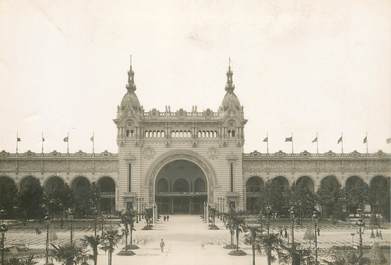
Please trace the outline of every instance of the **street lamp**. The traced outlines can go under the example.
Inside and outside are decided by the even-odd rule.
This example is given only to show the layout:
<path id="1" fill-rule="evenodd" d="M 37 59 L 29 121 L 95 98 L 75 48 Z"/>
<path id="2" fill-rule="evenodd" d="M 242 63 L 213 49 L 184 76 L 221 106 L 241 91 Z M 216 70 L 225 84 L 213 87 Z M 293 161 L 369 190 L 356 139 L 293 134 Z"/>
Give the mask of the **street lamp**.
<path id="1" fill-rule="evenodd" d="M 70 242 L 72 246 L 73 243 L 73 211 L 70 207 L 68 210 L 68 217 L 70 221 Z"/>
<path id="2" fill-rule="evenodd" d="M 295 216 L 294 207 L 292 206 L 289 211 L 290 215 L 291 223 L 291 236 L 292 248 L 294 251 L 295 246 L 294 237 L 294 230 L 295 220 Z"/>
<path id="3" fill-rule="evenodd" d="M 50 219 L 48 215 L 47 214 L 44 218 L 44 219 L 46 223 L 46 236 L 45 253 L 45 264 L 48 265 L 49 263 L 48 259 L 49 257 L 49 233 Z"/>
<path id="4" fill-rule="evenodd" d="M 318 263 L 318 249 L 317 244 L 318 228 L 318 213 L 315 209 L 312 216 L 314 224 L 314 232 L 315 238 L 314 236 L 315 248 L 315 265 L 319 264 Z"/>
<path id="5" fill-rule="evenodd" d="M 268 240 L 269 242 L 270 228 L 270 218 L 271 214 L 272 214 L 270 205 L 267 205 L 265 208 L 266 219 L 267 231 Z M 267 259 L 268 265 L 271 265 L 271 250 L 269 244 L 267 247 Z"/>
<path id="6" fill-rule="evenodd" d="M 94 237 L 98 236 L 97 235 L 97 218 L 98 212 L 95 206 L 94 208 L 93 206 L 92 211 L 92 212 L 94 216 Z"/>
<path id="7" fill-rule="evenodd" d="M 360 259 L 363 255 L 363 248 L 362 250 L 363 245 L 363 241 L 362 236 L 365 225 L 365 224 L 363 216 L 362 209 L 358 208 L 360 209 L 357 209 L 358 215 L 359 213 L 359 218 L 356 224 L 358 226 L 359 230 L 358 229 L 359 237 L 359 257 Z"/>
<path id="8" fill-rule="evenodd" d="M 5 211 L 4 209 L 0 209 L 0 214 L 1 222 L 0 226 L 1 240 L 1 264 L 4 265 L 5 246 L 5 235 L 8 230 L 8 229 L 7 225 L 3 223 L 3 219 L 5 215 Z"/>

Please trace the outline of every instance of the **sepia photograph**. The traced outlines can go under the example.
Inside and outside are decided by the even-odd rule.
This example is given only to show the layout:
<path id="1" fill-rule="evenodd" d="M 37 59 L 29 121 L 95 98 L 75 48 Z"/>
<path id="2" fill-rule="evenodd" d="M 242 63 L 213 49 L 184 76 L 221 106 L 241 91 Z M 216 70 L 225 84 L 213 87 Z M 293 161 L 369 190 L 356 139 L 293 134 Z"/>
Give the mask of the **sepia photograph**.
<path id="1" fill-rule="evenodd" d="M 391 265 L 391 0 L 169 0 L 165 1 L 131 0 L 0 0 L 0 265 L 356 265 Z"/>

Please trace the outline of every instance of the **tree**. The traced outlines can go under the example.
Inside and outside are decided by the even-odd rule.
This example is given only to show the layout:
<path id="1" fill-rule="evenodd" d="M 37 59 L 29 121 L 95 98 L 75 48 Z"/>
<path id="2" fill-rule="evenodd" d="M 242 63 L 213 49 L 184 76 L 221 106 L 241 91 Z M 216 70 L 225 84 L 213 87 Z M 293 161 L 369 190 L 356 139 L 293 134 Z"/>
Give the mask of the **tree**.
<path id="1" fill-rule="evenodd" d="M 86 253 L 83 247 L 82 246 L 78 246 L 74 243 L 67 243 L 62 245 L 58 245 L 52 244 L 53 248 L 54 248 L 52 256 L 56 259 L 55 260 L 60 262 L 64 265 L 73 265 L 77 264 L 81 261 L 86 257 Z"/>
<path id="2" fill-rule="evenodd" d="M 20 186 L 20 190 L 18 194 L 18 203 L 21 211 L 23 212 L 25 219 L 38 218 L 42 217 L 43 211 L 41 207 L 43 198 L 43 191 L 41 186 L 39 180 L 31 176 L 29 176 L 24 178 L 21 182 Z"/>
<path id="3" fill-rule="evenodd" d="M 266 182 L 265 188 L 266 196 L 266 203 L 272 207 L 274 212 L 281 216 L 282 215 L 287 215 L 289 207 L 290 194 L 289 183 L 285 177 L 280 176 Z"/>
<path id="4" fill-rule="evenodd" d="M 387 220 L 390 220 L 390 189 L 391 191 L 390 182 L 390 178 L 386 178 L 382 176 L 377 176 L 372 179 L 370 183 L 369 194 L 369 202 L 371 206 L 372 211 L 375 213 L 379 213 L 383 215 Z"/>
<path id="5" fill-rule="evenodd" d="M 225 246 L 224 247 L 224 248 L 231 249 L 235 248 L 234 240 L 235 228 L 233 222 L 233 217 L 232 217 L 234 213 L 232 212 L 235 212 L 231 209 L 230 208 L 229 212 L 224 214 L 224 219 L 226 228 L 229 230 L 230 234 L 230 244 Z"/>
<path id="6" fill-rule="evenodd" d="M 99 235 L 95 236 L 94 235 L 90 236 L 86 235 L 82 240 L 82 241 L 86 247 L 90 247 L 92 251 L 92 254 L 88 256 L 88 258 L 93 260 L 94 264 L 94 265 L 98 265 L 97 264 L 98 248 L 101 243 L 101 239 Z"/>
<path id="7" fill-rule="evenodd" d="M 11 178 L 3 176 L 0 176 L 0 209 L 6 210 L 5 211 L 6 217 L 14 216 L 15 215 L 13 211 L 14 207 L 16 206 L 17 202 L 15 194 L 17 194 L 17 188 L 14 181 Z"/>
<path id="8" fill-rule="evenodd" d="M 147 224 L 146 225 L 143 229 L 144 230 L 150 230 L 152 229 L 153 213 L 153 208 L 146 208 L 144 211 L 144 217 Z"/>
<path id="9" fill-rule="evenodd" d="M 136 216 L 137 218 L 137 214 L 136 211 L 132 210 L 127 210 L 124 212 L 120 213 L 120 216 L 121 222 L 124 226 L 125 245 L 124 252 L 121 254 L 126 255 L 134 255 L 134 252 L 131 251 L 131 249 L 138 249 L 139 247 L 135 245 L 132 244 L 133 240 L 133 231 L 135 231 L 134 225 L 135 219 Z M 130 244 L 128 247 L 128 236 L 130 233 Z"/>
<path id="10" fill-rule="evenodd" d="M 282 239 L 275 233 L 268 233 L 270 234 L 265 233 L 259 228 L 258 228 L 254 231 L 255 233 L 256 234 L 247 233 L 245 237 L 245 243 L 249 244 L 253 244 L 254 248 L 255 249 L 260 253 L 262 253 L 262 249 L 264 249 L 266 253 L 268 260 L 268 264 L 273 262 L 279 258 L 283 256 L 283 251 L 281 247 L 283 243 Z"/>
<path id="11" fill-rule="evenodd" d="M 346 199 L 349 212 L 352 213 L 356 213 L 357 209 L 359 208 L 363 209 L 364 207 L 364 202 L 365 204 L 368 200 L 368 185 L 360 178 L 356 176 L 351 176 L 353 177 L 348 178 L 345 185 L 344 191 L 346 195 Z"/>
<path id="12" fill-rule="evenodd" d="M 210 208 L 208 209 L 209 215 L 210 217 L 212 222 L 211 223 L 209 226 L 209 229 L 212 230 L 218 230 L 220 229 L 216 226 L 215 221 L 217 213 L 217 210 L 215 208 L 208 206 Z"/>
<path id="13" fill-rule="evenodd" d="M 322 207 L 322 215 L 326 217 L 331 217 L 334 219 L 343 219 L 342 209 L 342 205 L 344 202 L 344 194 L 342 190 L 340 185 L 337 180 L 334 176 L 328 176 L 321 180 L 321 185 L 317 192 L 318 197 L 320 203 Z"/>
<path id="14" fill-rule="evenodd" d="M 236 236 L 236 241 L 235 250 L 230 252 L 229 255 L 246 255 L 245 251 L 239 250 L 239 235 L 242 230 L 243 232 L 243 227 L 245 224 L 245 219 L 243 215 L 243 212 L 235 211 L 234 209 L 230 209 L 227 215 L 228 223 L 227 221 L 227 226 L 230 231 L 231 235 L 231 246 L 226 246 L 226 248 L 232 248 L 233 244 L 233 235 L 235 232 Z"/>
<path id="15" fill-rule="evenodd" d="M 291 201 L 294 201 L 296 205 L 300 207 L 299 211 L 305 216 L 308 217 L 312 216 L 312 213 L 317 200 L 317 196 L 316 195 L 310 187 L 311 183 L 310 182 L 311 180 L 304 177 L 299 179 L 299 181 L 294 184 L 292 188 L 292 195 L 291 193 L 292 198 Z"/>
<path id="16" fill-rule="evenodd" d="M 122 237 L 122 235 L 116 230 L 111 229 L 109 230 L 104 231 L 101 243 L 101 249 L 105 251 L 108 251 L 108 265 L 112 265 L 112 255 L 115 249 L 115 248 Z"/>
<path id="17" fill-rule="evenodd" d="M 92 193 L 91 186 L 86 178 L 80 178 L 76 180 L 76 184 L 72 185 L 72 191 L 74 202 L 74 206 L 75 216 L 79 217 L 85 217 L 91 214 L 92 205 L 91 202 Z"/>

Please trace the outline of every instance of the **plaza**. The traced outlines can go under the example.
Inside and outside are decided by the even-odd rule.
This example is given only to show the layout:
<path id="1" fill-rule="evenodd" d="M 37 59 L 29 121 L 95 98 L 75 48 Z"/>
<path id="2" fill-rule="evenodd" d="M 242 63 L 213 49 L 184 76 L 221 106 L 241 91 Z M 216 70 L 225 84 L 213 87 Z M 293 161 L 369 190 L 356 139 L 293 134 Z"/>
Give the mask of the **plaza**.
<path id="1" fill-rule="evenodd" d="M 141 230 L 144 224 L 140 222 L 135 225 L 136 230 L 133 237 L 133 243 L 141 247 L 135 251 L 136 256 L 119 256 L 115 254 L 124 247 L 124 239 L 120 242 L 113 256 L 113 264 L 125 264 L 129 263 L 138 264 L 185 264 L 206 264 L 251 264 L 251 245 L 245 244 L 242 236 L 240 240 L 240 248 L 245 251 L 248 255 L 235 257 L 228 255 L 229 250 L 223 248 L 224 245 L 229 244 L 229 231 L 225 229 L 224 225 L 219 219 L 216 224 L 221 230 L 208 230 L 208 225 L 195 215 L 173 215 L 168 222 L 161 221 L 157 222 L 153 230 L 147 231 Z M 318 245 L 320 250 L 325 253 L 331 246 L 358 246 L 357 228 L 353 225 L 343 224 L 338 225 L 324 224 L 322 227 Z M 23 229 L 14 229 L 7 233 L 7 245 L 24 245 L 30 249 L 44 249 L 46 233 L 37 235 L 34 229 L 32 227 Z M 383 245 L 391 245 L 391 230 L 388 225 L 383 231 L 383 238 L 372 239 L 369 232 L 364 234 L 364 241 L 367 246 L 377 242 Z M 296 226 L 295 232 L 297 240 L 307 248 L 311 248 L 309 243 L 303 239 L 306 228 L 313 225 L 308 222 L 302 226 Z M 50 243 L 63 244 L 69 241 L 69 229 L 56 229 L 56 239 Z M 84 236 L 93 234 L 93 227 L 81 229 L 75 229 L 73 238 L 77 241 Z M 98 257 L 99 264 L 107 264 L 107 254 L 101 250 Z M 256 264 L 266 264 L 266 257 L 265 253 L 256 255 Z M 272 230 L 277 231 L 283 224 L 279 221 L 272 225 Z M 160 251 L 159 242 L 163 238 L 166 244 L 164 252 Z M 351 233 L 357 234 L 352 238 Z M 45 262 L 42 257 L 40 262 Z"/>

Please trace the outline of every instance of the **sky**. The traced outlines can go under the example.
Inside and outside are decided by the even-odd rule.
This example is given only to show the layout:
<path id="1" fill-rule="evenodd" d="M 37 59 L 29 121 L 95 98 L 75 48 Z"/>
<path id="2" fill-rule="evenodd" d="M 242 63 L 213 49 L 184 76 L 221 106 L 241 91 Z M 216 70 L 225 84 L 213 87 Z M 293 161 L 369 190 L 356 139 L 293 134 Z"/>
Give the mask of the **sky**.
<path id="1" fill-rule="evenodd" d="M 319 136 L 319 152 L 341 152 L 337 141 L 343 132 L 345 152 L 357 151 L 365 153 L 364 136 L 368 133 L 369 152 L 383 151 L 391 153 L 391 144 L 387 145 L 385 139 L 391 137 L 391 1 L 387 0 L 255 0 L 246 1 L 224 0 L 111 1 L 49 0 L 0 0 L 0 149 L 15 152 L 16 132 L 22 140 L 19 144 L 19 152 L 30 150 L 40 153 L 42 131 L 45 138 L 45 151 L 66 152 L 66 145 L 62 140 L 69 132 L 71 153 L 80 150 L 91 152 L 90 135 L 95 132 L 95 151 L 117 152 L 115 119 L 116 109 L 126 91 L 127 73 L 129 66 L 129 55 L 132 54 L 138 98 L 146 111 L 155 108 L 162 110 L 169 104 L 172 110 L 183 108 L 190 111 L 194 104 L 201 110 L 210 109 L 217 110 L 225 93 L 224 89 L 229 56 L 234 74 L 235 92 L 244 108 L 246 120 L 244 152 L 256 150 L 266 153 L 266 147 L 262 140 L 268 133 L 270 152 L 291 152 L 291 145 L 283 140 L 293 134 L 295 152 L 316 151 L 316 146 L 311 142 L 317 132 Z"/>

